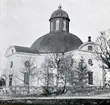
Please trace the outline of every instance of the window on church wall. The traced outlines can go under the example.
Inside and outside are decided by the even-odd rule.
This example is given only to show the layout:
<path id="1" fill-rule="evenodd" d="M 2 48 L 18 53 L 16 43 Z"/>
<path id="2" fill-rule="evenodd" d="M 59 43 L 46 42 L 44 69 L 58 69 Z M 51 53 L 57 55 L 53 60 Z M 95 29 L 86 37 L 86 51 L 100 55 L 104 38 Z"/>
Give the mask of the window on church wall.
<path id="1" fill-rule="evenodd" d="M 88 63 L 90 66 L 93 66 L 93 62 L 91 58 L 90 60 L 89 58 Z"/>
<path id="2" fill-rule="evenodd" d="M 54 85 L 54 80 L 53 73 L 49 73 L 48 76 L 45 77 L 45 80 L 46 84 L 51 85 L 49 86 Z"/>
<path id="3" fill-rule="evenodd" d="M 92 51 L 92 46 L 88 46 L 88 50 Z"/>
<path id="4" fill-rule="evenodd" d="M 63 21 L 63 30 L 66 30 L 66 21 Z"/>
<path id="5" fill-rule="evenodd" d="M 11 60 L 10 67 L 11 69 L 13 66 L 13 62 Z"/>
<path id="6" fill-rule="evenodd" d="M 53 85 L 54 82 L 53 77 L 53 73 L 51 73 L 49 74 L 50 80 L 50 85 Z"/>
<path id="7" fill-rule="evenodd" d="M 93 85 L 93 72 L 89 71 L 88 74 L 88 84 Z"/>
<path id="8" fill-rule="evenodd" d="M 60 23 L 59 25 L 59 20 L 56 20 L 56 31 L 59 31 L 59 27 Z"/>
<path id="9" fill-rule="evenodd" d="M 24 62 L 24 64 L 26 68 L 30 68 L 30 60 L 29 62 L 28 60 Z"/>
<path id="10" fill-rule="evenodd" d="M 9 75 L 9 86 L 12 86 L 12 81 L 13 75 Z"/>
<path id="11" fill-rule="evenodd" d="M 29 83 L 29 76 L 28 72 L 24 72 L 24 84 L 28 85 Z"/>
<path id="12" fill-rule="evenodd" d="M 53 31 L 53 22 L 50 22 L 50 30 Z"/>

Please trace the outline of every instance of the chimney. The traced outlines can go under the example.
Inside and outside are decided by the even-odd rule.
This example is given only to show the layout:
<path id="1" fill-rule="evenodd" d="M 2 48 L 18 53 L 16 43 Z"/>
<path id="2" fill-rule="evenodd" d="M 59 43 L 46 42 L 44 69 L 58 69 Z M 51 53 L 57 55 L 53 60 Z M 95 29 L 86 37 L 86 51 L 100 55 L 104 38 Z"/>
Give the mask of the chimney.
<path id="1" fill-rule="evenodd" d="M 91 36 L 88 36 L 88 42 L 91 42 Z"/>

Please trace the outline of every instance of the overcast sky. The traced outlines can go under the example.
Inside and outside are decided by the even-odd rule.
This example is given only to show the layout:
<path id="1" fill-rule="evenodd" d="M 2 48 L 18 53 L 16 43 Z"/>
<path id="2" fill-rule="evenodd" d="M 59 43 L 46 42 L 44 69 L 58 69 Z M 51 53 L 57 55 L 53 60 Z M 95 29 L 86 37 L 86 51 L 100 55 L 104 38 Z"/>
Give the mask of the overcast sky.
<path id="1" fill-rule="evenodd" d="M 4 56 L 6 50 L 10 45 L 14 45 L 25 46 L 30 47 L 35 40 L 41 36 L 49 32 L 49 19 L 53 11 L 57 9 L 59 4 L 62 5 L 62 9 L 66 11 L 69 15 L 70 19 L 70 32 L 78 36 L 83 42 L 87 41 L 88 36 L 91 36 L 93 41 L 95 41 L 98 35 L 99 36 L 100 35 L 100 31 L 102 31 L 110 28 L 110 0 L 0 0 L 0 68 L 4 69 L 6 60 Z"/>

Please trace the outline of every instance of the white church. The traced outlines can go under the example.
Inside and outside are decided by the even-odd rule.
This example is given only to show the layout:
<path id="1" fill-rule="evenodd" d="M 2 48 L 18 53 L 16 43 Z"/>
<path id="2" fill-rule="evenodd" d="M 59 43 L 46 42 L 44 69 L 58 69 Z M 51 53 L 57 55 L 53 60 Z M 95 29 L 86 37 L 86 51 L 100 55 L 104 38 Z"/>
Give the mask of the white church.
<path id="1" fill-rule="evenodd" d="M 46 56 L 51 53 L 71 53 L 74 55 L 75 59 L 80 59 L 80 57 L 83 57 L 91 73 L 92 82 L 91 83 L 87 82 L 92 86 L 104 86 L 105 84 L 104 70 L 101 68 L 102 62 L 96 59 L 96 57 L 93 50 L 94 48 L 94 46 L 98 46 L 97 43 L 96 43 L 92 41 L 90 36 L 88 37 L 87 42 L 83 43 L 80 38 L 79 38 L 75 35 L 69 32 L 69 25 L 70 19 L 67 13 L 63 10 L 62 9 L 60 5 L 58 8 L 58 9 L 53 12 L 49 20 L 50 24 L 50 32 L 37 39 L 30 47 L 21 46 L 17 45 L 13 45 L 9 47 L 6 51 L 5 56 L 7 58 L 6 75 L 6 85 L 8 86 L 12 86 L 19 85 L 23 86 L 25 82 L 22 81 L 26 81 L 25 75 L 21 74 L 20 69 L 27 65 L 28 67 L 28 59 L 30 58 L 34 59 L 35 65 L 37 65 L 37 69 L 39 70 Z M 36 76 L 36 80 L 32 83 L 32 86 L 41 86 L 42 84 L 41 80 L 39 80 Z"/>

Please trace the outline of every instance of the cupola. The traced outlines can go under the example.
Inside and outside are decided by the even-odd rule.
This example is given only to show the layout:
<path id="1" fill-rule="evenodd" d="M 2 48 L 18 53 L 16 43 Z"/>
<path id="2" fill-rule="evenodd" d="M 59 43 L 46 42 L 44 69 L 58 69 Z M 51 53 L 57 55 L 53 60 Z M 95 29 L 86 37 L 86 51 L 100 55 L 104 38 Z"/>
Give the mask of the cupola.
<path id="1" fill-rule="evenodd" d="M 66 11 L 65 13 L 64 9 L 63 11 L 61 5 L 59 5 L 58 9 L 53 12 L 49 20 L 50 22 L 50 32 L 59 32 L 57 31 L 62 32 L 62 31 L 65 32 L 69 32 L 69 22 L 70 20 L 68 15 Z"/>

